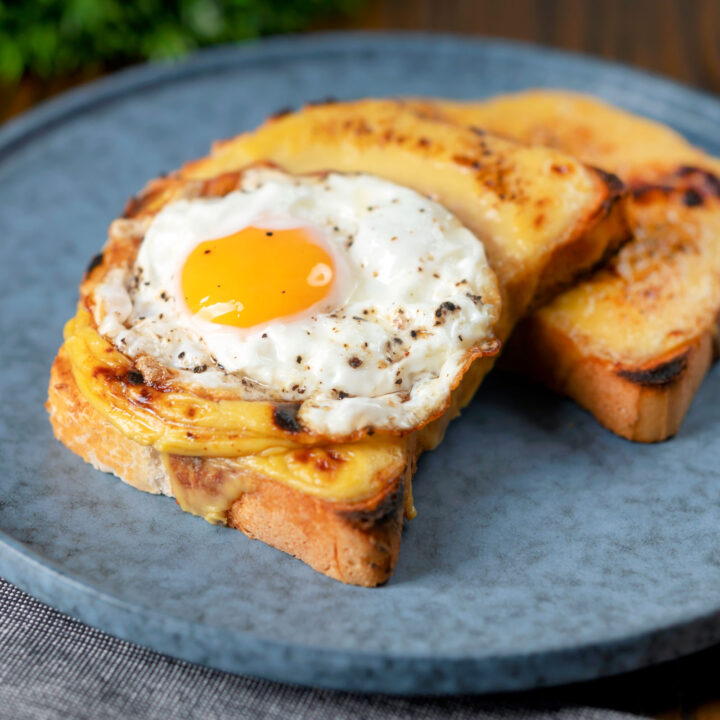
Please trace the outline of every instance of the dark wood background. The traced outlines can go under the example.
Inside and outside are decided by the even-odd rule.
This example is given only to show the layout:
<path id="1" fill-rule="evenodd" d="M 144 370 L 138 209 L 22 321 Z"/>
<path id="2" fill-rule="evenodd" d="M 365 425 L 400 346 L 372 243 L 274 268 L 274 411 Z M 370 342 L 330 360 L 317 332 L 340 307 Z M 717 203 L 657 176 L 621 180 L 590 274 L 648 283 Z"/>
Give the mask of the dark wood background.
<path id="1" fill-rule="evenodd" d="M 589 53 L 641 67 L 720 94 L 720 2 L 716 0 L 369 0 L 364 10 L 351 20 L 332 19 L 322 24 L 326 28 L 413 30 L 440 31 L 508 38 L 554 46 L 563 49 Z"/>
<path id="2" fill-rule="evenodd" d="M 370 29 L 439 31 L 509 38 L 589 53 L 657 72 L 720 95 L 720 0 L 368 0 L 363 10 L 352 18 L 328 17 L 311 29 Z M 619 677 L 535 694 L 552 699 L 619 709 L 669 720 L 720 720 L 720 647 L 682 660 Z M 48 83 L 29 78 L 16 87 L 0 87 L 0 121 L 20 112 L 45 98 L 102 74 L 102 68 L 91 68 L 77 75 Z"/>
<path id="3" fill-rule="evenodd" d="M 311 29 L 370 29 L 439 31 L 509 38 L 593 54 L 645 68 L 720 94 L 720 0 L 367 0 L 364 8 L 351 18 L 329 16 Z M 71 77 L 45 82 L 30 78 L 16 87 L 0 87 L 0 121 L 21 112 L 34 104 L 71 86 L 94 78 L 103 73 L 101 68 L 90 68 Z"/>

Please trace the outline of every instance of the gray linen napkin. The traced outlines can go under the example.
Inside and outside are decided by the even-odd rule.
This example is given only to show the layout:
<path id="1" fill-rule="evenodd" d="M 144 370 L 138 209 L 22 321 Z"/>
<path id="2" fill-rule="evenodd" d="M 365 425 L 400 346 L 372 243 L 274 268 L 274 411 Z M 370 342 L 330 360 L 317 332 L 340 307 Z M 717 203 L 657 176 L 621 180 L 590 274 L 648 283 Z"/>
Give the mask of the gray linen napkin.
<path id="1" fill-rule="evenodd" d="M 541 706 L 524 704 L 519 697 L 508 699 L 483 699 L 468 697 L 427 698 L 353 694 L 309 689 L 232 675 L 173 659 L 113 637 L 62 614 L 0 579 L 0 718 L 38 720 L 81 718 L 123 719 L 128 718 L 181 718 L 209 720 L 220 718 L 276 720 L 344 720 L 349 717 L 370 720 L 470 720 L 619 720 L 633 716 L 599 709 L 548 704 Z"/>

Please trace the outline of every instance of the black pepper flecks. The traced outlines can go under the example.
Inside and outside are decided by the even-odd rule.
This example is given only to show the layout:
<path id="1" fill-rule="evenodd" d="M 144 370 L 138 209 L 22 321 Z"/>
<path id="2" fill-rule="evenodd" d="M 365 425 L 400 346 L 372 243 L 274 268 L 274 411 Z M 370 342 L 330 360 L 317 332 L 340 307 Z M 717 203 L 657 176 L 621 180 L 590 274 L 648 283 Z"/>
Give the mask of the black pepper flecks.
<path id="1" fill-rule="evenodd" d="M 445 321 L 446 316 L 451 313 L 459 309 L 460 307 L 449 301 L 445 301 L 436 309 L 435 314 L 436 319 L 435 326 L 442 325 Z"/>
<path id="2" fill-rule="evenodd" d="M 456 311 L 459 307 L 453 303 L 449 301 L 445 301 L 437 308 L 434 315 L 438 318 L 450 312 L 450 313 Z"/>
<path id="3" fill-rule="evenodd" d="M 348 359 L 348 363 L 351 367 L 356 369 L 356 368 L 360 367 L 363 363 L 361 359 L 356 356 L 352 356 L 352 357 Z"/>
<path id="4" fill-rule="evenodd" d="M 204 364 L 202 365 L 198 365 L 193 368 L 193 372 L 197 374 L 200 373 L 204 372 L 207 370 L 207 366 L 208 365 Z"/>

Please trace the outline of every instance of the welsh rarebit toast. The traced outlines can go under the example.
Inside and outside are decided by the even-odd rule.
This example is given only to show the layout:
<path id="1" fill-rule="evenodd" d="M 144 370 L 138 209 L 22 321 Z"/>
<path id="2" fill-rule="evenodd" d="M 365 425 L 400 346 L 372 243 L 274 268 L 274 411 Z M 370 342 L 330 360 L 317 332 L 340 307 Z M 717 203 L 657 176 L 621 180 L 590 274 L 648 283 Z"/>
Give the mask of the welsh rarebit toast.
<path id="1" fill-rule="evenodd" d="M 232 527 L 298 557 L 318 571 L 347 583 L 372 586 L 388 580 L 397 562 L 404 516 L 414 515 L 411 482 L 419 453 L 439 444 L 449 422 L 471 398 L 491 364 L 497 342 L 473 348 L 460 378 L 435 415 L 401 430 L 363 425 L 348 433 L 317 432 L 307 424 L 303 401 L 229 398 L 216 388 L 190 392 L 183 384 L 184 375 L 150 357 L 120 351 L 98 328 L 93 299 L 117 268 L 130 267 L 148 239 L 148 229 L 160 211 L 199 198 L 220 202 L 245 187 L 243 176 L 272 162 L 300 181 L 313 175 L 322 180 L 329 171 L 371 174 L 438 199 L 485 244 L 505 303 L 495 319 L 495 334 L 503 338 L 537 295 L 548 295 L 626 240 L 628 232 L 619 204 L 619 182 L 555 150 L 526 147 L 447 122 L 422 117 L 391 100 L 314 106 L 270 121 L 257 130 L 216 146 L 211 155 L 153 182 L 127 205 L 125 217 L 113 223 L 103 254 L 92 262 L 81 286 L 78 314 L 66 327 L 65 339 L 52 368 L 48 406 L 56 437 L 97 468 L 111 472 L 141 490 L 174 496 L 184 510 Z M 433 317 L 440 326 L 458 307 L 443 302 Z M 490 287 L 485 298 L 470 297 L 491 309 L 502 306 Z M 379 364 L 393 363 L 397 351 L 393 342 Z M 352 399 L 345 393 L 336 394 L 339 405 Z M 361 358 L 350 357 L 350 366 L 359 367 Z M 146 282 L 136 273 L 135 290 Z M 398 332 L 413 335 L 400 321 Z M 203 377 L 206 367 L 193 369 Z"/>
<path id="2" fill-rule="evenodd" d="M 554 147 L 617 174 L 630 188 L 626 209 L 634 237 L 607 265 L 522 321 L 504 353 L 504 360 L 573 399 L 591 412 L 605 427 L 628 439 L 641 442 L 658 442 L 675 434 L 716 354 L 720 310 L 720 164 L 667 127 L 582 95 L 553 91 L 531 91 L 475 103 L 440 103 L 440 115 L 502 133 L 524 142 Z"/>

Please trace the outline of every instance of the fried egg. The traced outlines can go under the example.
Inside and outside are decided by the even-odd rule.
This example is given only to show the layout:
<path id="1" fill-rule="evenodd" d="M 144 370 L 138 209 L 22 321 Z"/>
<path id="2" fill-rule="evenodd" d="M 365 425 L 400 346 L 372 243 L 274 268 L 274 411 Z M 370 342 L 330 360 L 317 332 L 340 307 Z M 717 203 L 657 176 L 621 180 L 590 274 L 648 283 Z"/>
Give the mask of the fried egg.
<path id="1" fill-rule="evenodd" d="M 269 167 L 245 170 L 238 189 L 222 197 L 183 199 L 167 204 L 149 223 L 133 267 L 112 269 L 95 291 L 94 316 L 100 332 L 129 357 L 149 356 L 175 372 L 177 383 L 258 399 L 301 402 L 298 419 L 308 430 L 330 436 L 347 435 L 361 429 L 411 431 L 441 412 L 472 359 L 494 348 L 493 327 L 499 316 L 498 290 L 481 242 L 441 205 L 407 188 L 367 174 L 294 176 Z"/>

